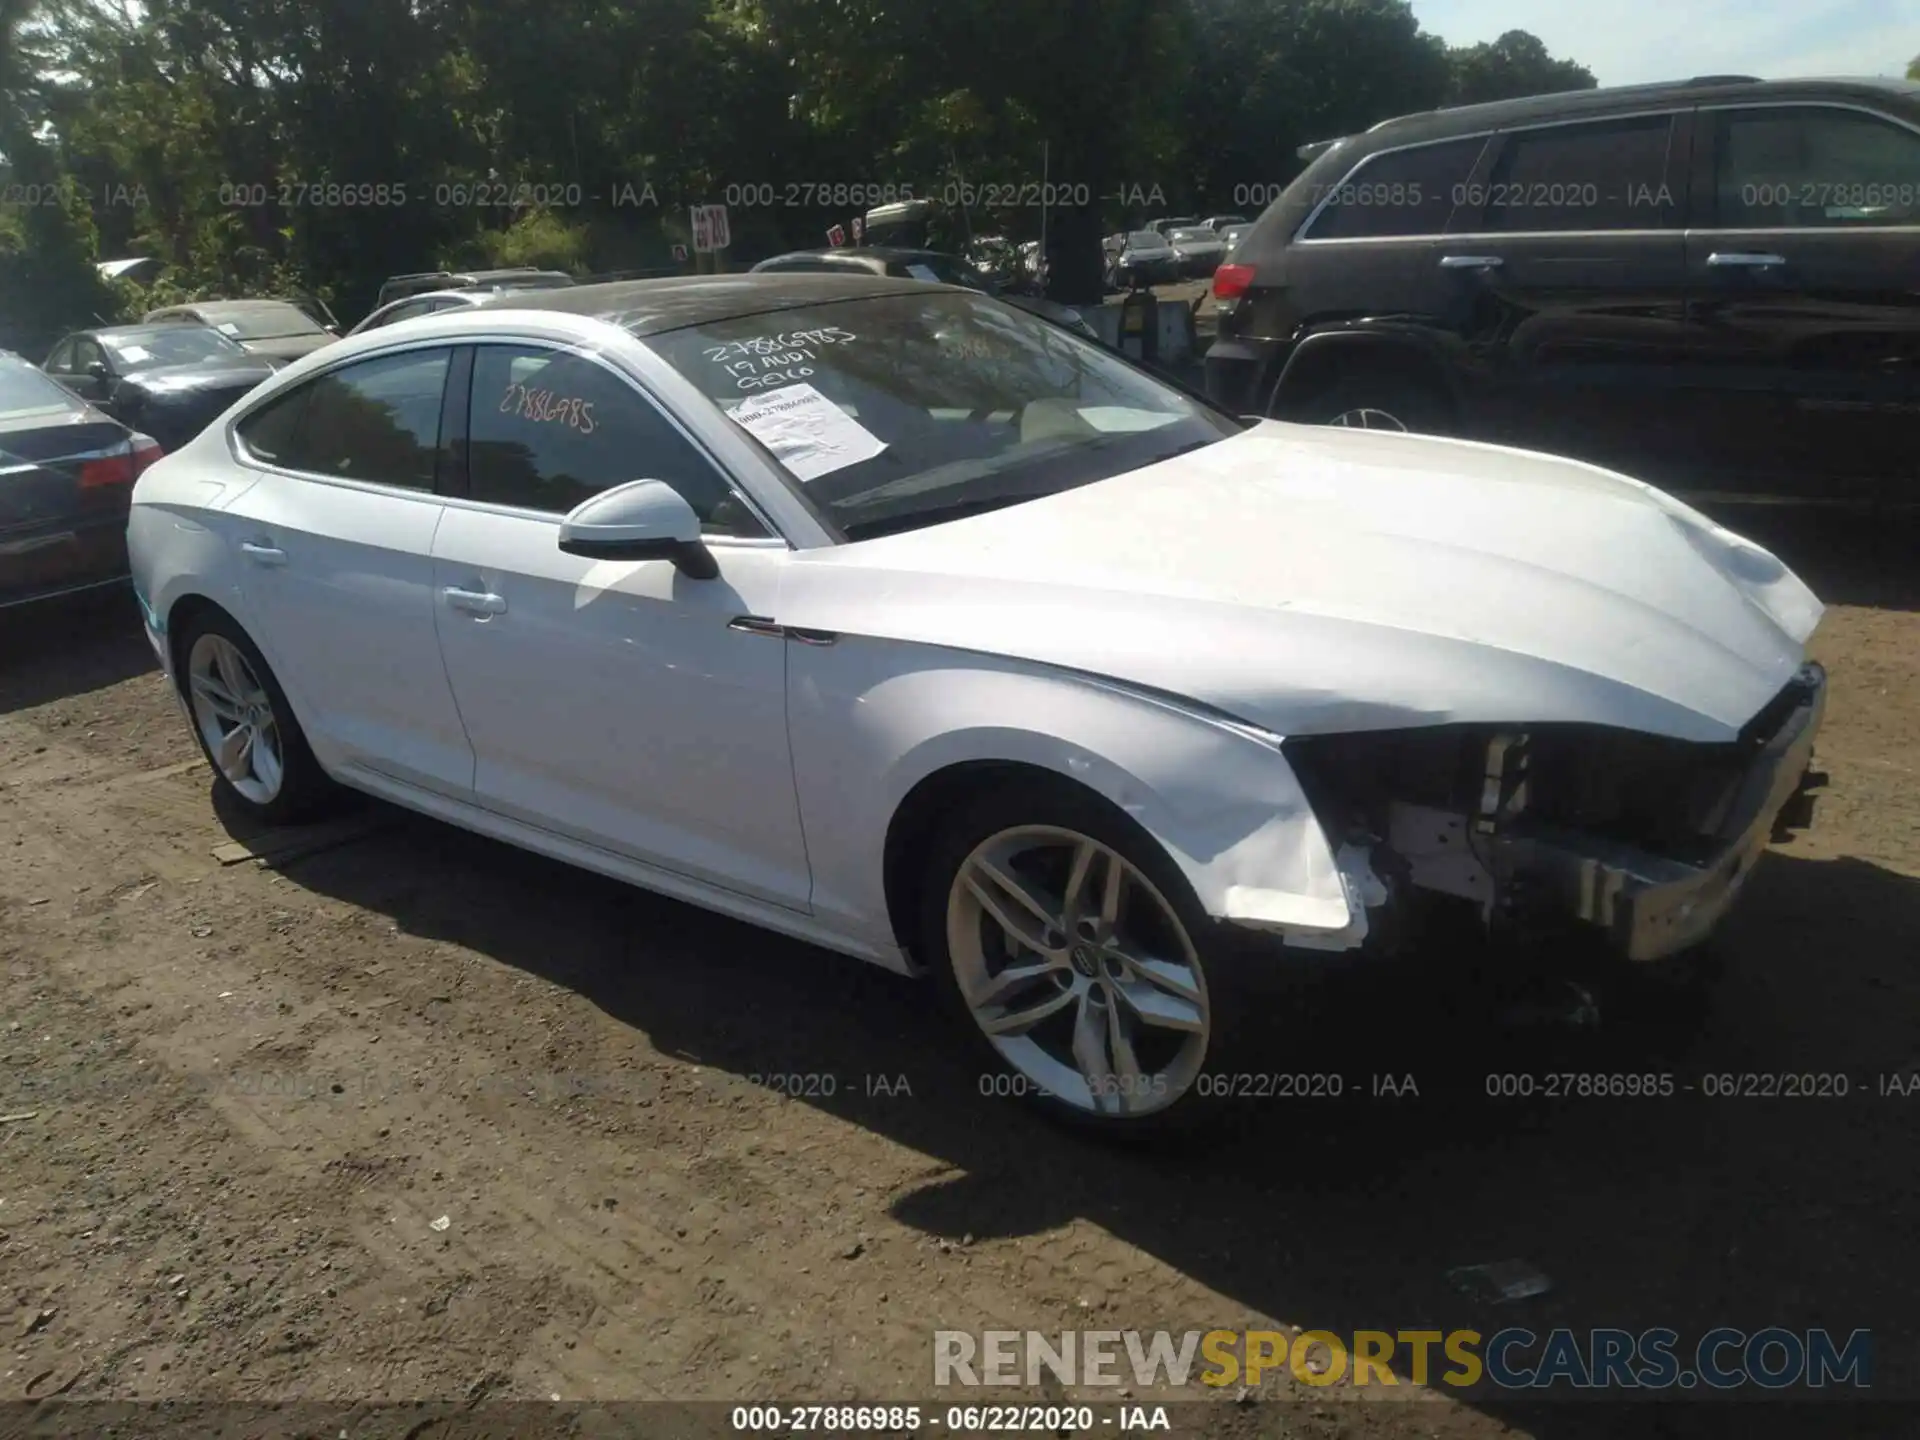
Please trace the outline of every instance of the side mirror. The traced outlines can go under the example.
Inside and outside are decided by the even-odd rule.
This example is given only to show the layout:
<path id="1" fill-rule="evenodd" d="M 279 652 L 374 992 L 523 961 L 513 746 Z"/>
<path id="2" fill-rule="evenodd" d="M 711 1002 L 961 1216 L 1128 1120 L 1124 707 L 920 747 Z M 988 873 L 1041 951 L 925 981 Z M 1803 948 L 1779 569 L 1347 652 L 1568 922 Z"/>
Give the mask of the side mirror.
<path id="1" fill-rule="evenodd" d="M 95 361 L 87 366 L 86 373 L 91 378 L 104 384 L 111 378 L 111 373 L 105 363 L 100 361 Z"/>
<path id="2" fill-rule="evenodd" d="M 563 553 L 594 559 L 625 561 L 667 559 L 692 579 L 715 579 L 719 573 L 718 564 L 702 539 L 699 519 L 685 498 L 662 480 L 643 479 L 616 486 L 583 502 L 563 519 L 557 544 Z"/>

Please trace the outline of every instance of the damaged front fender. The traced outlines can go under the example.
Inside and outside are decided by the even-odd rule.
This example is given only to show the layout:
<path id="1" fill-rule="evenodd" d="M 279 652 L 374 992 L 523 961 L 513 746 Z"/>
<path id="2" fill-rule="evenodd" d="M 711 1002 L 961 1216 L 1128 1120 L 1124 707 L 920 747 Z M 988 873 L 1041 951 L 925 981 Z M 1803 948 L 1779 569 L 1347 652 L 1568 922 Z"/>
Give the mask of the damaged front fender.
<path id="1" fill-rule="evenodd" d="M 1345 871 L 1276 737 L 1199 707 L 1094 677 L 993 657 L 845 636 L 835 646 L 796 648 L 791 658 L 789 723 L 801 809 L 813 868 L 815 913 L 849 926 L 889 914 L 883 881 L 888 833 L 904 802 L 925 780 L 953 767 L 989 762 L 1034 766 L 1084 785 L 1132 817 L 1164 848 L 1210 916 L 1293 940 L 1364 935 L 1364 883 Z M 886 757 L 879 777 L 872 770 L 875 755 Z"/>

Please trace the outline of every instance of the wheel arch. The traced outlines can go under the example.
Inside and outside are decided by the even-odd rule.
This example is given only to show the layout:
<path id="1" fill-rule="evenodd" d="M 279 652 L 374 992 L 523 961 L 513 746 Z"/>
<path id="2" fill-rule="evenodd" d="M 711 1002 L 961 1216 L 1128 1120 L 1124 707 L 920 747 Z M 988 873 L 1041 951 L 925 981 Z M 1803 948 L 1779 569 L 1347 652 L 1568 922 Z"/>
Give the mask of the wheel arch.
<path id="1" fill-rule="evenodd" d="M 1159 839 L 1099 789 L 1063 771 L 1025 760 L 975 759 L 953 762 L 922 777 L 899 802 L 889 822 L 883 848 L 882 879 L 889 923 L 903 951 L 910 951 L 916 943 L 917 921 L 924 898 L 925 867 L 928 853 L 938 834 L 941 817 L 986 788 L 1028 784 L 1073 791 L 1101 806 L 1123 825 L 1135 830 L 1150 843 L 1160 845 Z"/>
<path id="2" fill-rule="evenodd" d="M 198 591 L 187 591 L 174 598 L 165 612 L 164 631 L 172 677 L 176 687 L 185 693 L 184 671 L 187 657 L 183 648 L 185 635 L 196 618 L 209 612 L 221 614 L 239 624 L 239 620 L 210 596 Z"/>
<path id="3" fill-rule="evenodd" d="M 1456 418 L 1462 413 L 1462 399 L 1454 368 L 1433 337 L 1413 327 L 1360 326 L 1314 332 L 1295 344 L 1275 381 L 1267 402 L 1267 414 L 1278 419 L 1298 419 L 1315 398 L 1363 365 L 1368 373 L 1414 383 L 1432 392 Z"/>
<path id="4" fill-rule="evenodd" d="M 1351 919 L 1332 847 L 1291 767 L 1275 745 L 1166 704 L 1120 692 L 1104 694 L 1091 708 L 1075 708 L 1055 691 L 1050 732 L 991 724 L 938 729 L 902 753 L 879 789 L 898 798 L 886 809 L 878 857 L 880 901 L 891 938 L 907 950 L 918 928 L 925 860 L 944 816 L 983 786 L 1028 782 L 1083 794 L 1160 851 L 1187 883 L 1200 909 L 1213 919 L 1267 924 L 1283 916 L 1303 930 L 1334 931 Z M 1031 675 L 1026 681 L 1049 687 L 1056 682 Z"/>

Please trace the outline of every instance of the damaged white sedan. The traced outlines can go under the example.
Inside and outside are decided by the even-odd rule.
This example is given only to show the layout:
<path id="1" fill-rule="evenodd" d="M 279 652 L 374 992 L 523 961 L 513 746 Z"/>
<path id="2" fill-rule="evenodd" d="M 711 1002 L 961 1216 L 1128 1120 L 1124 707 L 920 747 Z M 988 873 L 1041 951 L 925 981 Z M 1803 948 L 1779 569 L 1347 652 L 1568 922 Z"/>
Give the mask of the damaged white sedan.
<path id="1" fill-rule="evenodd" d="M 1249 966 L 1287 966 L 1294 950 L 1362 952 L 1418 916 L 1451 909 L 1482 925 L 1566 926 L 1641 962 L 1687 950 L 1713 929 L 1775 832 L 1807 823 L 1825 678 L 1804 652 L 1822 607 L 1776 558 L 1647 485 L 1578 463 L 1474 443 L 1234 420 L 1076 336 L 973 292 L 868 278 L 761 274 L 536 291 L 350 338 L 285 369 L 138 482 L 129 541 L 148 629 L 222 787 L 265 820 L 295 819 L 340 785 L 938 983 L 1005 1089 L 1099 1124 L 1164 1122 L 1210 1092 Z"/>

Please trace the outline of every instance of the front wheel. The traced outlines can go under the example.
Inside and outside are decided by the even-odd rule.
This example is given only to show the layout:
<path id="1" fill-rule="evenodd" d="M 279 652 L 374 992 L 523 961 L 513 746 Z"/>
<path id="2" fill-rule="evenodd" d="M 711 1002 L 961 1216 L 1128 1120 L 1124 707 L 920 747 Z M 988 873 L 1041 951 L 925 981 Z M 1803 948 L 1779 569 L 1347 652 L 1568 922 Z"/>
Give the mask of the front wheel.
<path id="1" fill-rule="evenodd" d="M 1182 875 L 1135 822 L 1097 798 L 1068 787 L 1040 783 L 989 791 L 953 818 L 934 847 L 923 893 L 922 942 L 940 988 L 978 1045 L 985 1067 L 981 1092 L 1029 1099 L 1059 1119 L 1111 1130 L 1158 1130 L 1196 1111 L 1215 1089 L 1230 1021 L 1237 1021 L 1230 965 L 1208 945 L 1212 928 Z"/>

